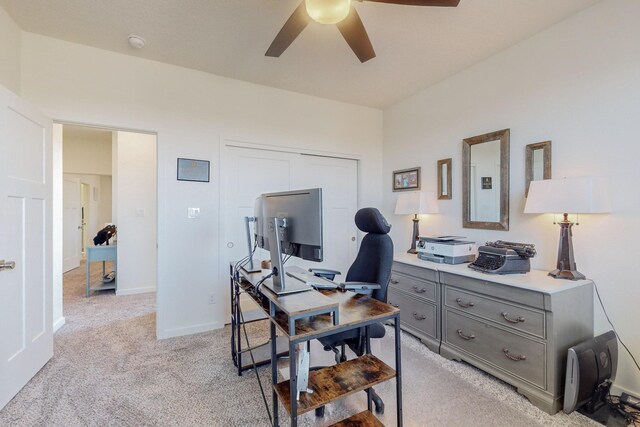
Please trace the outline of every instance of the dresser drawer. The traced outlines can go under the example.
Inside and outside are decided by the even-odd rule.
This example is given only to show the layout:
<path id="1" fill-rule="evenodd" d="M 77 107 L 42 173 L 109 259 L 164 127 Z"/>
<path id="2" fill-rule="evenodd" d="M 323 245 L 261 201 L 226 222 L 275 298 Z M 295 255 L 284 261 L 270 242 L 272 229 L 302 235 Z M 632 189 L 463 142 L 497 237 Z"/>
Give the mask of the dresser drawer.
<path id="1" fill-rule="evenodd" d="M 446 272 L 441 272 L 440 277 L 441 284 L 446 285 L 450 285 L 472 291 L 520 304 L 544 310 L 545 308 L 544 294 L 543 293 L 501 284 L 497 283 L 491 281 L 491 275 L 487 274 L 486 280 L 454 274 Z"/>
<path id="2" fill-rule="evenodd" d="M 390 288 L 388 295 L 388 303 L 399 308 L 400 308 L 400 318 L 402 324 L 410 326 L 418 331 L 434 338 L 437 338 L 437 312 L 435 304 L 421 300 L 416 299 L 400 291 Z"/>
<path id="3" fill-rule="evenodd" d="M 414 266 L 397 262 L 394 262 L 392 268 L 393 272 L 401 273 L 407 275 L 413 276 L 417 278 L 434 282 L 438 282 L 438 272 L 435 270 L 429 268 Z"/>
<path id="4" fill-rule="evenodd" d="M 546 338 L 545 317 L 545 312 L 516 305 L 500 300 L 474 293 L 462 291 L 445 285 L 443 295 L 444 305 L 462 311 L 470 313 L 483 318 L 518 330 L 535 336 L 544 339 Z"/>
<path id="5" fill-rule="evenodd" d="M 390 282 L 390 287 L 406 292 L 419 298 L 427 300 L 436 303 L 436 284 L 432 282 L 422 280 L 402 274 L 396 272 L 392 272 Z"/>
<path id="6" fill-rule="evenodd" d="M 546 389 L 546 345 L 497 327 L 487 322 L 482 322 L 445 308 L 445 323 L 443 331 L 443 341 L 471 354 L 489 364 L 502 369 L 520 378 L 541 388 Z"/>

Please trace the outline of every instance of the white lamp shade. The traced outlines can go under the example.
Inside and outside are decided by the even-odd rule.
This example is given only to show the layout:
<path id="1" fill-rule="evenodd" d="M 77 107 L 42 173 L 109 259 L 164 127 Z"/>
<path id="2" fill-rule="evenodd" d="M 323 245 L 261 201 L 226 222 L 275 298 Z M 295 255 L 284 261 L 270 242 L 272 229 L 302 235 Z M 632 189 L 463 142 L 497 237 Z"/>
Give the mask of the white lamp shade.
<path id="1" fill-rule="evenodd" d="M 438 209 L 437 200 L 435 192 L 407 192 L 399 195 L 397 201 L 395 209 L 395 214 L 399 215 L 418 214 L 424 214 L 439 213 Z"/>
<path id="2" fill-rule="evenodd" d="M 603 179 L 595 177 L 578 177 L 570 178 L 531 181 L 524 213 L 552 213 L 556 214 L 565 213 L 602 213 L 611 212 L 610 200 L 608 194 L 608 189 Z"/>

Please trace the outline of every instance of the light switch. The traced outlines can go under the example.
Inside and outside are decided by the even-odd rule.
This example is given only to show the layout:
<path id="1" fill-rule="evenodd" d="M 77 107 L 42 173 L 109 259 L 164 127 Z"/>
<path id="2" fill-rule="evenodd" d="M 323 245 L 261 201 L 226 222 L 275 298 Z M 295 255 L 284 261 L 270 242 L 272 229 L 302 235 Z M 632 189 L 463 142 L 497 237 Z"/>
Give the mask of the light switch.
<path id="1" fill-rule="evenodd" d="M 145 217 L 146 214 L 146 210 L 143 208 L 136 208 L 135 211 L 135 215 L 138 217 Z"/>
<path id="2" fill-rule="evenodd" d="M 197 219 L 199 216 L 200 212 L 200 208 L 188 208 L 188 218 L 191 219 Z"/>

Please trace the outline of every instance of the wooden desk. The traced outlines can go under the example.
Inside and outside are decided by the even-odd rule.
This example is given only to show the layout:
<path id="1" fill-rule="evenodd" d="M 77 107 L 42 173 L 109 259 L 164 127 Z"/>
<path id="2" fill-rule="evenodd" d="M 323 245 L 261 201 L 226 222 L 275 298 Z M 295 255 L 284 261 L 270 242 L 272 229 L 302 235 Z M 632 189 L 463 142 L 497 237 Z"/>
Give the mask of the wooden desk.
<path id="1" fill-rule="evenodd" d="M 262 278 L 260 273 L 247 273 L 242 270 L 236 275 L 231 264 L 230 270 L 232 291 L 232 330 L 240 345 L 240 328 L 238 322 L 240 318 L 239 295 L 241 291 L 247 292 L 264 311 L 270 321 L 270 359 L 272 371 L 274 425 L 278 427 L 278 399 L 291 416 L 291 426 L 297 426 L 297 416 L 359 391 L 366 391 L 377 384 L 396 377 L 397 425 L 402 427 L 401 356 L 399 309 L 364 295 L 333 290 L 311 291 L 279 296 L 262 286 L 258 292 L 254 287 Z M 297 374 L 297 363 L 289 363 L 290 380 L 277 383 L 277 370 L 278 346 L 276 329 L 280 330 L 288 346 L 288 353 L 294 356 L 296 344 L 385 321 L 393 318 L 395 326 L 395 370 L 371 354 L 369 347 L 363 356 L 332 366 L 309 372 L 309 387 L 314 393 L 302 393 L 299 400 L 296 399 Z M 365 422 L 360 425 L 382 425 L 372 413 L 372 396 L 368 393 L 368 410 L 355 415 L 341 422 Z M 319 305 L 330 306 L 337 305 L 338 317 L 331 313 L 311 315 Z M 240 352 L 235 353 L 234 361 L 241 371 Z M 311 308 L 305 306 L 304 301 L 308 301 Z M 232 347 L 236 344 L 232 336 Z M 334 380 L 340 377 L 340 383 Z"/>
<path id="2" fill-rule="evenodd" d="M 91 262 L 102 261 L 102 277 L 104 277 L 106 273 L 105 265 L 106 261 L 113 261 L 113 271 L 117 271 L 117 245 L 111 245 L 107 246 L 86 246 L 86 296 L 89 297 L 91 291 L 96 291 L 113 289 L 117 289 L 117 275 L 113 282 L 107 283 L 98 282 L 93 286 L 91 286 L 90 279 L 90 270 Z"/>

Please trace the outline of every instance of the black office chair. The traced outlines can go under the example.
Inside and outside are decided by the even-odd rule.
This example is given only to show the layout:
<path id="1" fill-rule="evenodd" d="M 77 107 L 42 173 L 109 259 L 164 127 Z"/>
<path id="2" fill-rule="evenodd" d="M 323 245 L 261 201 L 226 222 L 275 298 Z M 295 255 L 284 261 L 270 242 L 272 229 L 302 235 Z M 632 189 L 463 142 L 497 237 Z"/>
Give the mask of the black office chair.
<path id="1" fill-rule="evenodd" d="M 345 283 L 340 285 L 344 290 L 367 294 L 380 301 L 387 302 L 387 291 L 390 278 L 393 259 L 393 244 L 389 234 L 391 226 L 376 208 L 362 208 L 355 215 L 356 226 L 362 231 L 368 233 L 363 239 L 357 256 L 347 273 Z M 334 351 L 337 363 L 346 361 L 345 346 L 351 348 L 357 356 L 362 356 L 370 347 L 370 342 L 366 340 L 365 328 L 359 328 L 324 337 L 319 339 L 326 351 Z M 374 324 L 369 326 L 369 338 L 382 338 L 385 334 L 384 324 Z M 315 274 L 332 280 L 340 272 L 335 271 L 318 269 L 309 269 Z M 372 388 L 372 397 L 377 413 L 384 413 L 384 403 Z M 324 407 L 316 409 L 316 416 L 324 416 Z"/>

